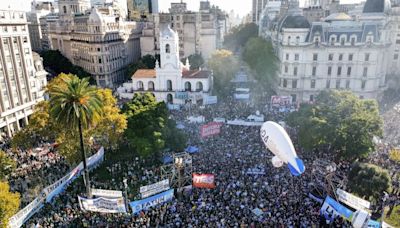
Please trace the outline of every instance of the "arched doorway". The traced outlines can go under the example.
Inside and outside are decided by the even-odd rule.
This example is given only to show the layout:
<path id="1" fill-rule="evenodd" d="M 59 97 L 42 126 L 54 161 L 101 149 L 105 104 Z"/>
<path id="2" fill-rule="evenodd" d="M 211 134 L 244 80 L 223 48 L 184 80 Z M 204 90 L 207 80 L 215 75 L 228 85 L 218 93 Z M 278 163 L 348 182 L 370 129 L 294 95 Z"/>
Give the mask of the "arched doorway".
<path id="1" fill-rule="evenodd" d="M 197 82 L 196 85 L 196 91 L 198 92 L 203 91 L 203 86 L 202 82 Z"/>
<path id="2" fill-rule="evenodd" d="M 172 94 L 168 94 L 167 97 L 167 103 L 173 104 L 173 95 Z"/>
<path id="3" fill-rule="evenodd" d="M 191 91 L 191 83 L 189 82 L 185 82 L 185 91 Z"/>
<path id="4" fill-rule="evenodd" d="M 141 90 L 139 91 L 144 90 L 144 86 L 142 81 L 138 81 L 137 84 L 137 90 Z"/>
<path id="5" fill-rule="evenodd" d="M 167 91 L 172 91 L 173 87 L 172 89 L 172 81 L 171 80 L 167 80 Z"/>
<path id="6" fill-rule="evenodd" d="M 154 91 L 154 82 L 150 81 L 148 83 L 148 91 Z"/>

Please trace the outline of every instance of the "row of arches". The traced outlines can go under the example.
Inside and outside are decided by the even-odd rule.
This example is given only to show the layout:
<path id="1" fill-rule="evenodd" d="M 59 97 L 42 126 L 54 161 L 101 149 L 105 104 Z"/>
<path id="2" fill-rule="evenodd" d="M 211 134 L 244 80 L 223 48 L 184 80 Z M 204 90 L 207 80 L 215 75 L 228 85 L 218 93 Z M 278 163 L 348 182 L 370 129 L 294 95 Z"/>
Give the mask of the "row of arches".
<path id="1" fill-rule="evenodd" d="M 150 91 L 154 91 L 155 89 L 155 85 L 153 81 L 149 81 L 147 84 L 147 90 Z M 193 91 L 192 88 L 192 83 L 190 82 L 185 82 L 184 86 L 184 90 L 187 91 Z M 201 82 L 196 82 L 195 91 L 200 92 L 198 91 L 203 91 L 203 83 Z M 167 79 L 166 84 L 167 91 L 173 91 L 173 88 L 172 81 Z M 142 81 L 138 81 L 136 87 L 137 85 L 137 90 L 142 91 L 144 90 L 144 84 Z"/>

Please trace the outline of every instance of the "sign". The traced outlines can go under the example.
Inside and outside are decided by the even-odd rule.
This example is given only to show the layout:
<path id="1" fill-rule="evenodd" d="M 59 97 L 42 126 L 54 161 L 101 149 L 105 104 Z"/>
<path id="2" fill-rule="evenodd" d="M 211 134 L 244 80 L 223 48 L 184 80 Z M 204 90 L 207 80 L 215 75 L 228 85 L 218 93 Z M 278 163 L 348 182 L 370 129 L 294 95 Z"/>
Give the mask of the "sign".
<path id="1" fill-rule="evenodd" d="M 171 190 L 166 191 L 150 197 L 140 200 L 135 201 L 130 203 L 130 206 L 133 214 L 139 213 L 140 211 L 150 209 L 148 208 L 153 207 L 162 204 L 171 200 L 173 200 L 172 199 L 174 195 L 174 189 L 169 189 Z"/>
<path id="2" fill-rule="evenodd" d="M 234 96 L 235 99 L 240 100 L 248 100 L 250 98 L 250 94 L 246 93 L 248 94 L 244 93 L 246 94 L 239 94 L 235 93 Z"/>
<path id="3" fill-rule="evenodd" d="M 271 106 L 277 107 L 282 106 L 287 106 L 292 104 L 292 97 L 290 96 L 278 96 L 274 95 L 276 96 L 271 96 Z"/>
<path id="4" fill-rule="evenodd" d="M 326 219 L 331 221 L 332 222 L 335 217 L 340 216 L 341 216 L 348 220 L 351 220 L 353 213 L 352 211 L 333 199 L 331 197 L 327 196 L 321 208 L 320 213 L 325 216 Z"/>
<path id="5" fill-rule="evenodd" d="M 191 123 L 204 123 L 205 121 L 205 117 L 203 116 L 195 116 L 197 117 L 193 116 L 189 116 L 188 118 L 187 116 L 187 120 Z"/>
<path id="6" fill-rule="evenodd" d="M 213 174 L 199 174 L 193 173 L 192 176 L 193 182 L 193 186 L 199 188 L 215 188 L 215 175 Z"/>
<path id="7" fill-rule="evenodd" d="M 80 208 L 85 211 L 89 211 L 107 213 L 126 213 L 126 209 L 124 201 L 124 198 L 122 198 L 110 199 L 101 197 L 93 199 L 89 199 L 78 196 L 78 200 L 80 205 Z"/>
<path id="8" fill-rule="evenodd" d="M 53 198 L 61 194 L 64 189 L 78 177 L 82 174 L 83 168 L 83 164 L 82 162 L 66 175 L 51 185 L 45 188 L 41 191 L 40 195 L 24 208 L 22 209 L 16 214 L 10 218 L 9 222 L 9 226 L 14 228 L 15 227 L 19 227 L 23 225 L 26 221 L 43 207 L 44 202 L 51 202 Z M 104 157 L 104 149 L 105 148 L 101 147 L 98 152 L 87 159 L 88 167 L 90 170 L 96 167 L 103 161 Z"/>
<path id="9" fill-rule="evenodd" d="M 188 92 L 184 92 L 176 91 L 175 94 L 175 98 L 178 99 L 185 100 L 189 98 L 189 96 Z"/>
<path id="10" fill-rule="evenodd" d="M 217 104 L 218 98 L 217 100 L 217 96 L 203 96 L 203 105 Z"/>
<path id="11" fill-rule="evenodd" d="M 228 120 L 227 123 L 229 125 L 248 126 L 262 126 L 263 122 L 254 122 L 248 121 L 237 119 L 233 120 Z"/>
<path id="12" fill-rule="evenodd" d="M 180 110 L 180 105 L 178 104 L 169 104 L 168 102 L 167 106 L 168 110 Z"/>
<path id="13" fill-rule="evenodd" d="M 220 128 L 223 124 L 220 122 L 212 122 L 205 125 L 201 126 L 200 130 L 200 134 L 202 138 L 208 137 L 209 136 L 218 135 L 220 132 Z"/>
<path id="14" fill-rule="evenodd" d="M 119 198 L 123 197 L 122 192 L 122 191 L 111 190 L 95 189 L 91 189 L 91 191 L 92 195 L 101 197 L 110 198 Z"/>
<path id="15" fill-rule="evenodd" d="M 369 209 L 370 206 L 370 202 L 355 196 L 343 190 L 339 189 L 337 189 L 336 194 L 337 192 L 338 200 L 355 209 L 362 210 Z"/>
<path id="16" fill-rule="evenodd" d="M 246 174 L 251 175 L 264 175 L 266 174 L 265 170 L 266 169 L 261 167 L 261 168 L 254 167 L 256 168 L 249 168 L 246 173 Z"/>
<path id="17" fill-rule="evenodd" d="M 153 184 L 140 187 L 140 191 L 142 198 L 146 198 L 150 196 L 167 190 L 170 188 L 169 181 L 170 180 L 167 179 L 163 180 Z"/>

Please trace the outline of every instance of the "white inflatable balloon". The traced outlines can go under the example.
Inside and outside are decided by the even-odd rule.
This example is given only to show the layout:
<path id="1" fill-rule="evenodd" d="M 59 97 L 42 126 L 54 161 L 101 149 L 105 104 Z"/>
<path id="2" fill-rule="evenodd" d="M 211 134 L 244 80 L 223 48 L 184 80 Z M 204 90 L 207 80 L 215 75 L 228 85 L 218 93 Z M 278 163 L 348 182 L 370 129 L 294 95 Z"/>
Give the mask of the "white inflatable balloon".
<path id="1" fill-rule="evenodd" d="M 282 162 L 284 161 L 280 160 L 277 156 L 274 156 L 271 160 L 273 166 L 277 168 L 282 167 L 284 163 Z"/>
<path id="2" fill-rule="evenodd" d="M 284 163 L 287 164 L 290 171 L 294 176 L 298 176 L 302 174 L 305 170 L 303 162 L 297 155 L 292 142 L 288 135 L 283 127 L 276 123 L 271 121 L 267 121 L 262 125 L 260 133 L 263 141 L 266 147 L 280 160 Z"/>

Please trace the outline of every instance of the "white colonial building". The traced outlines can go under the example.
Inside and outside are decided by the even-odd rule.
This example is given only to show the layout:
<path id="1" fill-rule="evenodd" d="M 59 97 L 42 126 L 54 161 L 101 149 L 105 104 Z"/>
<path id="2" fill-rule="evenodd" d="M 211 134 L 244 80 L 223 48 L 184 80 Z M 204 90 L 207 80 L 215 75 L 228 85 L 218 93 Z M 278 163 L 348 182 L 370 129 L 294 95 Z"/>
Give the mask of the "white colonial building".
<path id="1" fill-rule="evenodd" d="M 156 97 L 157 101 L 164 101 L 170 104 L 184 104 L 187 102 L 197 103 L 210 93 L 212 85 L 212 75 L 210 71 L 204 70 L 190 70 L 190 66 L 187 60 L 185 65 L 180 61 L 179 54 L 179 40 L 178 33 L 173 30 L 168 26 L 162 26 L 160 33 L 160 64 L 157 60 L 155 69 L 140 69 L 136 71 L 132 77 L 132 82 L 124 83 L 123 86 L 117 89 L 120 98 L 127 99 L 132 99 L 134 92 L 150 92 Z"/>
<path id="2" fill-rule="evenodd" d="M 390 9 L 390 5 L 384 0 L 368 0 L 364 6 L 363 15 L 358 21 L 343 13 L 336 13 L 326 17 L 323 21 L 310 23 L 303 15 L 296 2 L 290 2 L 288 12 L 281 17 L 271 20 L 266 16 L 263 22 L 264 30 L 260 29 L 265 37 L 272 40 L 275 48 L 276 54 L 280 61 L 278 95 L 291 95 L 294 101 L 313 101 L 315 97 L 321 90 L 332 89 L 350 90 L 363 98 L 371 98 L 376 99 L 386 86 L 386 77 L 390 61 L 397 57 L 395 53 L 390 55 L 394 40 L 386 24 Z"/>

